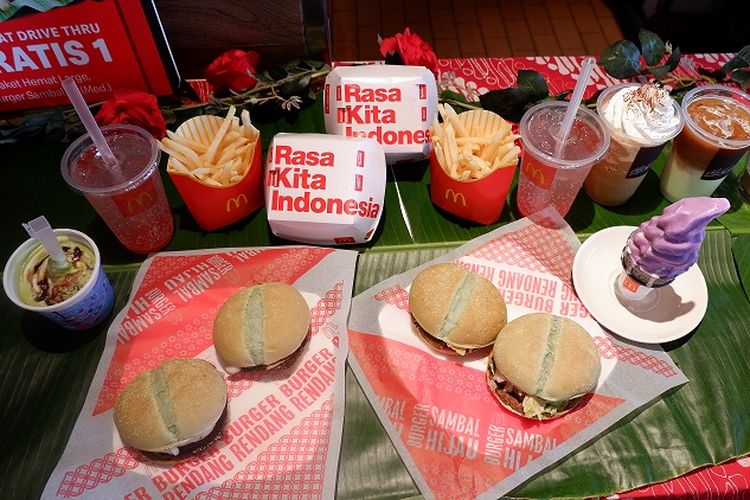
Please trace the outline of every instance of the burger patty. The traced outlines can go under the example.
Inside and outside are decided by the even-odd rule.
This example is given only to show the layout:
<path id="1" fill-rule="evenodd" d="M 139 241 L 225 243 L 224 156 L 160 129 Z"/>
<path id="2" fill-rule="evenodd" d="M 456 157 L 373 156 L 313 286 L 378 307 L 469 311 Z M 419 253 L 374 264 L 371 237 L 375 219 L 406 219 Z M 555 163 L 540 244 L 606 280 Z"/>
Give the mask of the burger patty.
<path id="1" fill-rule="evenodd" d="M 228 416 L 227 406 L 225 406 L 224 411 L 214 426 L 210 433 L 200 440 L 195 442 L 186 444 L 178 448 L 178 455 L 173 455 L 169 453 L 159 452 L 152 452 L 141 450 L 136 450 L 140 453 L 147 459 L 153 462 L 162 463 L 171 463 L 178 462 L 199 454 L 211 446 L 216 441 L 220 438 L 225 426 Z"/>
<path id="2" fill-rule="evenodd" d="M 460 348 L 463 352 L 463 354 L 450 346 L 448 343 L 428 333 L 425 329 L 420 326 L 412 316 L 411 320 L 417 331 L 417 336 L 432 348 L 437 351 L 446 354 L 458 354 L 463 355 L 470 354 L 481 349 L 485 349 L 487 347 L 477 348 Z"/>
<path id="3" fill-rule="evenodd" d="M 311 333 L 309 329 L 307 334 L 298 348 L 293 352 L 287 356 L 269 365 L 263 365 L 259 366 L 265 371 L 270 371 L 283 370 L 288 368 L 293 365 L 297 358 L 299 354 L 303 349 L 307 345 L 311 338 Z"/>
<path id="4" fill-rule="evenodd" d="M 495 393 L 500 400 L 514 410 L 522 414 L 524 413 L 523 402 L 525 395 L 511 384 L 507 382 L 499 383 L 495 382 Z"/>

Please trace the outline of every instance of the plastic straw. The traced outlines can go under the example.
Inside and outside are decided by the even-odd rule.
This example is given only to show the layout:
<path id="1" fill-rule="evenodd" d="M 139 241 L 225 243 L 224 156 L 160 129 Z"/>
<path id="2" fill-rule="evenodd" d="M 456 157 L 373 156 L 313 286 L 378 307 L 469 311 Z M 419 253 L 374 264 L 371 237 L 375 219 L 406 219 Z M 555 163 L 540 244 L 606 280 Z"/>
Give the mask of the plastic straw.
<path id="1" fill-rule="evenodd" d="M 62 82 L 62 86 L 72 104 L 91 138 L 96 148 L 107 166 L 113 169 L 118 168 L 118 162 L 101 131 L 74 80 L 70 78 L 65 78 Z"/>
<path id="2" fill-rule="evenodd" d="M 575 87 L 562 122 L 555 151 L 555 157 L 560 159 L 564 143 L 569 134 L 578 111 L 584 91 L 588 85 L 590 74 L 595 64 L 594 58 L 587 58 L 584 61 Z"/>
<path id="3" fill-rule="evenodd" d="M 67 269 L 68 265 L 63 250 L 62 250 L 54 232 L 45 216 L 40 216 L 27 223 L 22 223 L 22 225 L 29 235 L 41 243 L 47 251 L 50 257 L 51 262 L 49 267 L 50 271 Z"/>

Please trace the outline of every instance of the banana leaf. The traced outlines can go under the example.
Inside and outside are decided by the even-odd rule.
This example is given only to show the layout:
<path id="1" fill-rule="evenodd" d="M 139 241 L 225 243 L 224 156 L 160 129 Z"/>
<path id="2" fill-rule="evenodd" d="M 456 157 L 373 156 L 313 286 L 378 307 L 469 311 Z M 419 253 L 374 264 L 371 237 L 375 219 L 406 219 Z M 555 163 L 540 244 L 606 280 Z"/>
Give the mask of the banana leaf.
<path id="1" fill-rule="evenodd" d="M 742 235 L 735 238 L 732 248 L 739 275 L 744 289 L 747 296 L 750 298 L 750 235 Z"/>
<path id="2" fill-rule="evenodd" d="M 750 374 L 750 356 L 744 346 L 750 332 L 750 303 L 742 290 L 732 254 L 732 240 L 727 231 L 709 231 L 698 263 L 708 283 L 710 300 L 706 318 L 689 337 L 664 346 L 690 380 L 688 384 L 665 396 L 554 468 L 530 481 L 511 495 L 530 498 L 577 497 L 604 495 L 671 478 L 707 464 L 718 463 L 750 452 L 750 401 L 740 393 Z M 347 407 L 338 491 L 342 498 L 377 497 L 394 498 L 417 494 L 416 487 L 409 488 L 406 469 L 398 466 L 400 461 L 356 382 L 348 380 Z M 444 250 L 424 250 L 413 252 L 366 253 L 360 259 L 355 290 L 362 291 L 386 277 L 433 258 Z M 346 445 L 351 442 L 358 442 L 359 450 Z"/>

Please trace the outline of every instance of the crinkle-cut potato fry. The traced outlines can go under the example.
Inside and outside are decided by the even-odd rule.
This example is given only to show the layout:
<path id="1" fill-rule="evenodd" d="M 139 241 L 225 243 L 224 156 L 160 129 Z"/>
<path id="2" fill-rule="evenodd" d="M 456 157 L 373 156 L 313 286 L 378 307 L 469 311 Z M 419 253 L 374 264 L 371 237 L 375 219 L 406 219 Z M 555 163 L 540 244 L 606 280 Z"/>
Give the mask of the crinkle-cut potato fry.
<path id="1" fill-rule="evenodd" d="M 186 175 L 200 183 L 215 187 L 227 187 L 238 183 L 245 177 L 251 166 L 260 132 L 252 124 L 248 110 L 242 110 L 239 117 L 235 116 L 238 110 L 232 105 L 220 124 L 212 126 L 207 123 L 204 117 L 197 117 L 192 125 L 179 132 L 168 131 L 166 136 L 159 144 L 160 149 L 170 156 L 167 167 L 170 174 Z"/>
<path id="2" fill-rule="evenodd" d="M 430 129 L 430 136 L 433 143 L 436 159 L 446 174 L 456 180 L 467 181 L 482 179 L 500 168 L 516 166 L 520 149 L 514 142 L 521 136 L 513 134 L 511 125 L 501 117 L 483 110 L 471 111 L 459 116 L 449 104 L 437 104 L 442 123 L 435 119 Z"/>

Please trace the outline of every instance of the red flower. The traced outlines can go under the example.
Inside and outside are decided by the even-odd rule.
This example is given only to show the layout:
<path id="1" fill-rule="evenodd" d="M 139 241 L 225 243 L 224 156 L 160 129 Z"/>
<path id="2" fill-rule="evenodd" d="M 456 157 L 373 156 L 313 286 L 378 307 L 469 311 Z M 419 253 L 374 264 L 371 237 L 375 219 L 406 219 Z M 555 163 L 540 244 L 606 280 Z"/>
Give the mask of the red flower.
<path id="1" fill-rule="evenodd" d="M 258 62 L 260 57 L 258 53 L 251 51 L 246 52 L 236 49 L 231 49 L 218 56 L 208 67 L 205 72 L 205 77 L 208 82 L 216 88 L 223 89 L 229 89 L 237 92 L 255 87 L 257 81 L 254 76 Z"/>
<path id="2" fill-rule="evenodd" d="M 395 53 L 399 55 L 404 64 L 409 65 L 423 66 L 429 69 L 437 76 L 438 74 L 437 57 L 431 45 L 425 41 L 417 33 L 411 33 L 407 26 L 403 33 L 399 33 L 392 37 L 383 39 L 380 44 L 380 51 L 384 58 Z"/>
<path id="3" fill-rule="evenodd" d="M 166 125 L 165 120 L 160 110 L 155 96 L 144 92 L 133 90 L 120 90 L 114 92 L 113 97 L 104 102 L 96 116 L 97 122 L 102 125 L 117 124 L 131 124 L 145 129 L 158 140 L 166 136 Z"/>

